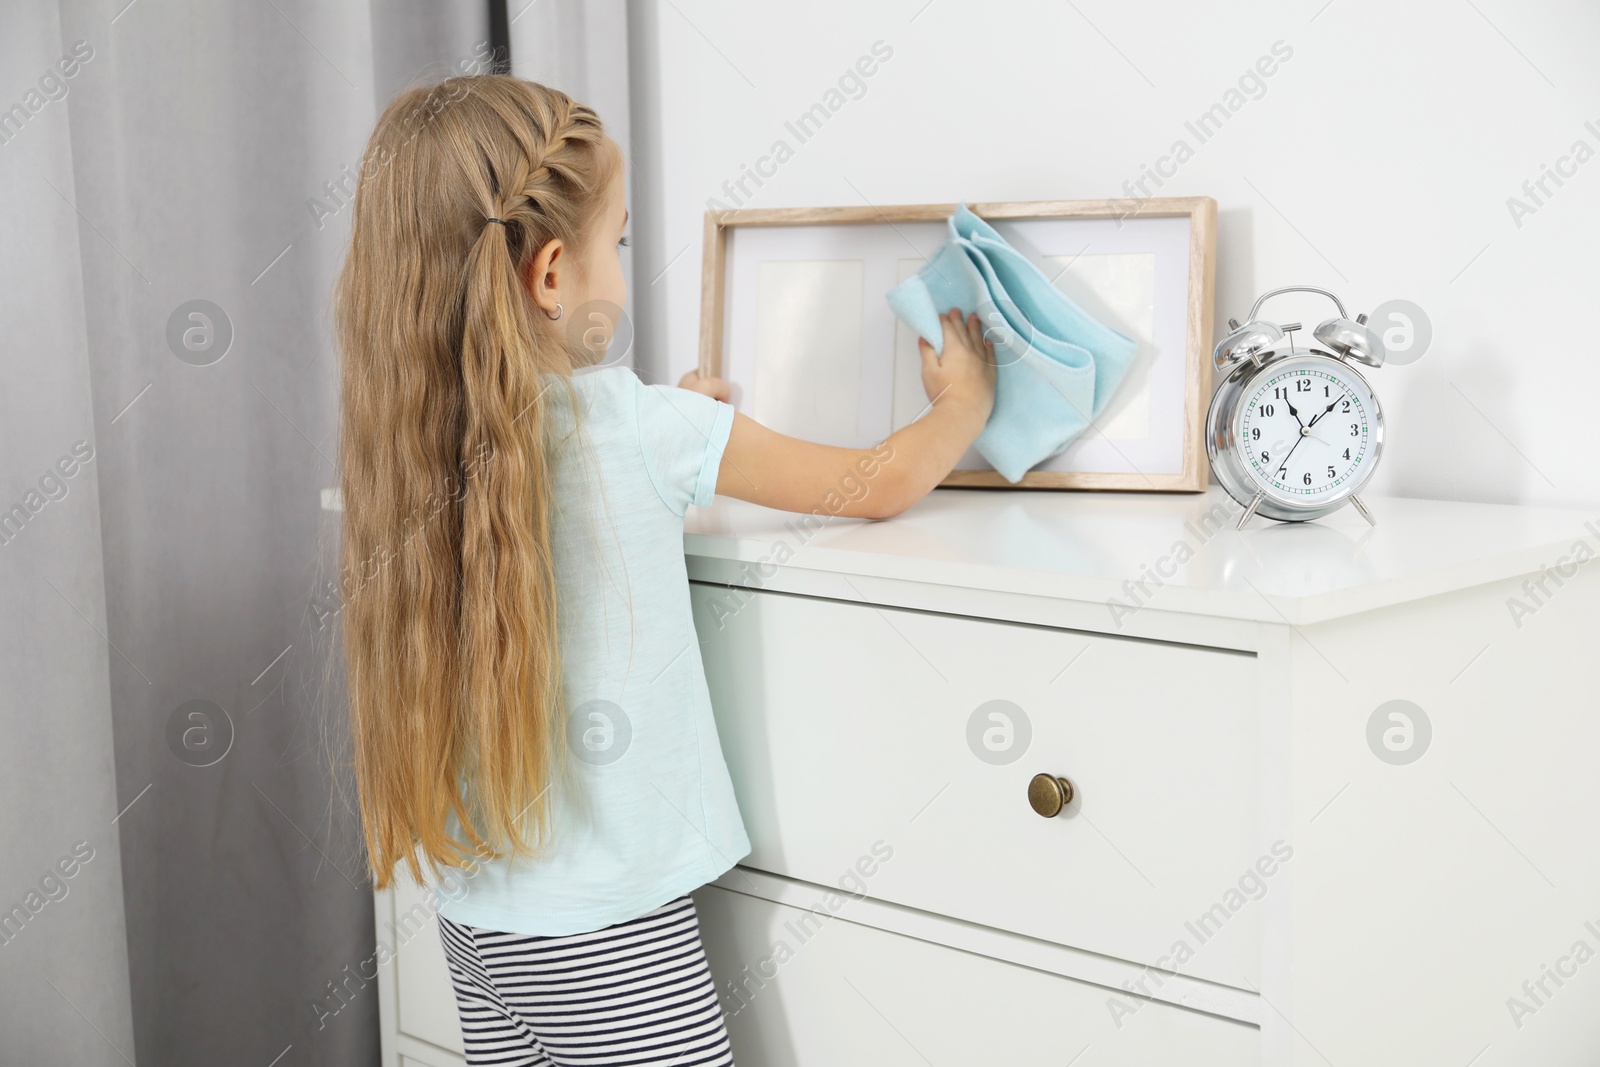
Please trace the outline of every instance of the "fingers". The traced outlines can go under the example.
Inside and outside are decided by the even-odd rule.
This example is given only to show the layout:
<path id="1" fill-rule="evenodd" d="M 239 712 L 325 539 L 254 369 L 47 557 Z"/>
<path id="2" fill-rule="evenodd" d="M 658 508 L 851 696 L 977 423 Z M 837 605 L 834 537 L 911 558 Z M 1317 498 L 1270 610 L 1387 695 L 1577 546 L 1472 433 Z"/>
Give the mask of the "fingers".
<path id="1" fill-rule="evenodd" d="M 993 340 L 987 335 L 987 331 L 980 326 L 978 330 L 979 352 L 984 358 L 985 362 L 992 367 L 994 362 L 993 352 L 994 348 Z"/>
<path id="2" fill-rule="evenodd" d="M 952 308 L 941 315 L 941 324 L 944 336 L 947 342 L 957 333 L 960 313 L 958 308 Z"/>
<path id="3" fill-rule="evenodd" d="M 959 307 L 952 307 L 939 316 L 946 346 L 944 352 L 948 356 L 951 345 L 972 355 L 992 368 L 994 364 L 993 352 L 995 343 L 988 337 L 982 321 L 976 313 L 963 313 Z M 923 354 L 925 363 L 938 357 L 924 339 L 919 338 L 919 347 L 927 346 Z"/>
<path id="4" fill-rule="evenodd" d="M 683 376 L 678 384 L 680 388 L 708 395 L 714 399 L 726 402 L 731 398 L 731 385 L 721 377 L 701 376 L 697 369 L 690 371 Z"/>
<path id="5" fill-rule="evenodd" d="M 982 321 L 976 313 L 964 313 L 958 308 L 952 308 L 940 315 L 941 323 L 947 343 L 953 341 L 968 349 L 976 356 L 986 356 L 992 349 L 992 342 L 986 338 Z"/>
<path id="6" fill-rule="evenodd" d="M 975 312 L 967 315 L 963 324 L 973 353 L 992 366 L 993 362 L 993 341 L 988 335 L 982 321 Z"/>

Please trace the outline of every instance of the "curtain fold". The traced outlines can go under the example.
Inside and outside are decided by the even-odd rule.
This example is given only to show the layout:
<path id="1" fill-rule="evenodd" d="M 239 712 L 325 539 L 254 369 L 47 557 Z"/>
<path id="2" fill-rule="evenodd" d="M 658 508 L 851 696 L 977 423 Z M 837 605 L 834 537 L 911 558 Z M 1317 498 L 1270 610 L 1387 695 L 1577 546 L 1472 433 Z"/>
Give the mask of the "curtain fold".
<path id="1" fill-rule="evenodd" d="M 402 86 L 473 68 L 487 52 L 487 11 L 478 0 L 286 0 L 236 5 L 91 0 L 10 6 L 0 17 L 0 93 L 17 94 L 26 118 L 0 121 L 0 188 L 6 195 L 4 318 L 0 509 L 20 502 L 27 519 L 0 551 L 7 600 L 0 791 L 11 812 L 0 841 L 0 909 L 34 891 L 46 902 L 0 950 L 0 1063 L 339 1065 L 377 1064 L 379 1058 L 372 902 L 352 799 L 333 789 L 344 712 L 337 666 L 336 513 L 322 510 L 323 491 L 335 485 L 337 382 L 328 295 L 348 238 L 352 180 L 379 108 Z M 93 54 L 38 91 L 39 107 L 21 95 L 80 40 Z M 80 840 L 94 853 L 66 876 L 39 886 Z"/>
<path id="2" fill-rule="evenodd" d="M 0 628 L 0 802 L 7 815 L 0 827 L 0 1063 L 122 1065 L 134 1052 L 113 751 L 110 660 L 119 656 L 105 639 L 107 616 L 98 495 L 106 447 L 94 419 L 85 294 L 69 101 L 103 69 L 104 49 L 64 35 L 54 5 L 20 5 L 5 14 L 0 47 L 0 200 L 5 206 L 0 274 L 0 597 L 6 608 Z"/>

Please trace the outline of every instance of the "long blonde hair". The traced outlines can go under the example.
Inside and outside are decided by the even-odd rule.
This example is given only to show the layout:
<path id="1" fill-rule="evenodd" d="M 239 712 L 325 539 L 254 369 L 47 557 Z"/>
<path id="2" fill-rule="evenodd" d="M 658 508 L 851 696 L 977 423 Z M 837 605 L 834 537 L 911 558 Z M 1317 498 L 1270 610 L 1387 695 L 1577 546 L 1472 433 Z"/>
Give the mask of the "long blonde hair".
<path id="1" fill-rule="evenodd" d="M 569 402 L 575 348 L 532 302 L 522 282 L 535 255 L 551 238 L 560 238 L 575 264 L 621 162 L 595 111 L 546 86 L 490 74 L 405 90 L 387 106 L 368 144 L 356 197 L 351 245 L 337 284 L 336 317 L 341 360 L 342 617 L 355 777 L 374 886 L 385 889 L 401 861 L 420 882 L 422 861 L 434 871 L 503 855 L 535 854 L 550 830 L 551 786 L 562 766 L 563 712 L 551 539 L 551 450 L 546 439 L 557 403 Z M 462 842 L 447 827 L 453 813 L 468 839 Z"/>

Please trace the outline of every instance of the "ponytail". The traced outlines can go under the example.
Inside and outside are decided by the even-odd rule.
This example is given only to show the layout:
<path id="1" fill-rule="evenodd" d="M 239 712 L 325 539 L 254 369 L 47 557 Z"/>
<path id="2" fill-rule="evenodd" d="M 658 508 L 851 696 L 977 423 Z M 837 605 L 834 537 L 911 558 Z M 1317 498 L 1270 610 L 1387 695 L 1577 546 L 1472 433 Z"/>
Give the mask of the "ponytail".
<path id="1" fill-rule="evenodd" d="M 418 882 L 424 862 L 435 871 L 504 855 L 538 855 L 550 840 L 552 802 L 566 766 L 555 569 L 551 553 L 551 417 L 557 404 L 573 405 L 571 347 L 537 313 L 522 283 L 527 267 L 551 238 L 578 250 L 621 159 L 593 111 L 552 89 L 503 76 L 479 76 L 403 92 L 381 117 L 367 154 L 386 161 L 362 172 L 349 255 L 340 275 L 337 303 L 341 361 L 341 484 L 344 498 L 343 567 L 353 571 L 374 554 L 388 559 L 343 608 L 343 620 L 356 784 L 374 885 L 384 889 L 401 861 Z M 460 485 L 430 520 L 386 554 L 410 510 L 442 484 Z M 419 130 L 402 129 L 411 114 L 430 115 Z M 449 832 L 453 815 L 466 840 Z"/>

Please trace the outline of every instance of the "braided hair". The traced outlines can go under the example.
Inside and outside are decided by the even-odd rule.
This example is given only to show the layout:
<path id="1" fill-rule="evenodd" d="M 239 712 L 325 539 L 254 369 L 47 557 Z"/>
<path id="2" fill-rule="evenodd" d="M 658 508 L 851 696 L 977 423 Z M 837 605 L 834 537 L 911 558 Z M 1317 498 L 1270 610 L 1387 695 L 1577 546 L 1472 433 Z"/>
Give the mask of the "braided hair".
<path id="1" fill-rule="evenodd" d="M 551 787 L 562 771 L 562 709 L 554 572 L 550 548 L 552 462 L 546 434 L 554 404 L 571 403 L 570 370 L 581 359 L 559 326 L 537 312 L 526 286 L 526 272 L 547 242 L 560 238 L 580 272 L 587 233 L 620 169 L 621 155 L 592 109 L 549 87 L 499 74 L 457 78 L 403 92 L 387 106 L 368 144 L 356 195 L 350 247 L 337 284 L 336 315 L 341 364 L 342 616 L 354 775 L 374 885 L 385 888 L 399 862 L 420 882 L 422 867 L 460 867 L 503 854 L 536 854 L 548 837 Z M 449 831 L 452 814 L 463 828 L 464 842 Z"/>

